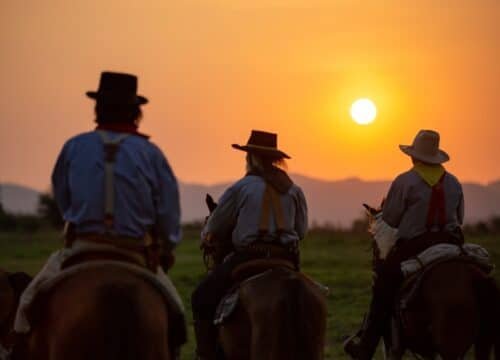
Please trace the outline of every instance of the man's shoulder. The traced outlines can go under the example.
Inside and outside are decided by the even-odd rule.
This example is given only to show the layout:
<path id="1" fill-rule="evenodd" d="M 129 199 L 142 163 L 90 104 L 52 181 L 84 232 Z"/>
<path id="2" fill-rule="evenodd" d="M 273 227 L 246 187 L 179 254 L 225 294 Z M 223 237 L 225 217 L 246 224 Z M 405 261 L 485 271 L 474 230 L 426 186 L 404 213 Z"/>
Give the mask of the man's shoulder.
<path id="1" fill-rule="evenodd" d="M 262 177 L 254 175 L 246 175 L 231 185 L 231 187 L 237 189 L 245 187 L 252 184 L 263 183 L 264 183 L 264 179 Z"/>
<path id="2" fill-rule="evenodd" d="M 80 133 L 69 138 L 66 143 L 71 143 L 83 141 L 88 140 L 92 138 L 97 136 L 97 133 L 94 131 L 88 131 L 86 132 Z"/>
<path id="3" fill-rule="evenodd" d="M 455 182 L 460 183 L 460 182 L 456 176 L 450 172 L 446 170 L 446 176 Z"/>
<path id="4" fill-rule="evenodd" d="M 453 174 L 447 171 L 446 172 L 446 176 L 449 180 L 449 181 L 457 186 L 461 187 L 462 185 L 458 178 Z"/>
<path id="5" fill-rule="evenodd" d="M 123 139 L 123 145 L 128 146 L 138 147 L 143 149 L 151 155 L 159 155 L 163 156 L 163 154 L 159 147 L 155 144 L 151 142 L 146 138 L 141 136 L 136 136 L 132 134 Z M 103 142 L 98 132 L 94 130 L 95 131 L 89 131 L 78 134 L 72 137 L 65 142 L 65 148 L 70 148 L 74 146 L 95 144 Z"/>
<path id="6" fill-rule="evenodd" d="M 403 172 L 397 175 L 393 182 L 393 183 L 398 184 L 407 184 L 415 181 L 418 180 L 418 175 L 413 169 L 409 169 L 409 170 Z"/>

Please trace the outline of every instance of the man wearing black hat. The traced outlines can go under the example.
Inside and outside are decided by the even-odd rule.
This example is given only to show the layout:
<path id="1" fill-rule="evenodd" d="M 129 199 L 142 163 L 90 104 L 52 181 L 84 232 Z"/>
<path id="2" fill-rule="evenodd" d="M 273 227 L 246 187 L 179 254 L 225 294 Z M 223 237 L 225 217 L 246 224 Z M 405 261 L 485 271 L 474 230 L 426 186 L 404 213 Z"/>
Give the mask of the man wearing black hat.
<path id="1" fill-rule="evenodd" d="M 372 358 L 380 338 L 389 321 L 396 294 L 403 280 L 400 263 L 417 255 L 431 246 L 441 243 L 463 244 L 462 227 L 464 213 L 464 201 L 462 187 L 458 179 L 446 170 L 442 164 L 449 160 L 448 154 L 439 148 L 440 136 L 435 130 L 421 130 L 416 136 L 412 145 L 400 145 L 401 151 L 410 157 L 413 165 L 411 169 L 399 175 L 392 184 L 382 209 L 382 215 L 372 232 L 375 238 L 380 237 L 380 241 L 397 245 L 394 249 L 381 254 L 382 261 L 376 267 L 377 272 L 372 289 L 373 295 L 368 315 L 361 331 L 361 336 L 355 335 L 345 341 L 344 350 L 354 359 L 367 360 Z"/>
<path id="2" fill-rule="evenodd" d="M 247 173 L 244 177 L 229 188 L 222 196 L 217 207 L 208 219 L 202 233 L 202 240 L 206 242 L 212 239 L 223 239 L 230 238 L 235 250 L 222 264 L 217 266 L 199 285 L 192 295 L 192 305 L 197 345 L 197 354 L 199 359 L 215 359 L 216 347 L 216 330 L 213 324 L 216 308 L 220 300 L 232 284 L 231 273 L 236 266 L 249 260 L 273 256 L 272 246 L 279 248 L 284 256 L 298 265 L 297 244 L 305 235 L 307 228 L 307 209 L 304 195 L 299 187 L 294 184 L 283 169 L 284 161 L 290 157 L 277 148 L 277 135 L 261 131 L 252 131 L 249 141 L 243 146 L 234 144 L 233 147 L 246 152 Z"/>
<path id="3" fill-rule="evenodd" d="M 159 282 L 165 286 L 171 295 L 171 302 L 178 313 L 183 314 L 182 302 L 172 283 L 162 270 L 167 270 L 173 263 L 172 251 L 181 239 L 179 198 L 177 181 L 165 157 L 159 148 L 150 142 L 147 136 L 138 132 L 139 122 L 142 116 L 141 107 L 149 101 L 144 97 L 137 95 L 137 76 L 111 72 L 102 72 L 98 91 L 87 91 L 87 96 L 96 100 L 95 110 L 97 126 L 95 130 L 78 135 L 66 142 L 57 160 L 52 176 L 53 194 L 68 227 L 65 248 L 53 254 L 41 271 L 22 295 L 14 327 L 16 333 L 27 333 L 31 328 L 26 316 L 26 311 L 42 283 L 60 273 L 63 262 L 77 253 L 88 251 L 117 251 L 148 267 Z"/>

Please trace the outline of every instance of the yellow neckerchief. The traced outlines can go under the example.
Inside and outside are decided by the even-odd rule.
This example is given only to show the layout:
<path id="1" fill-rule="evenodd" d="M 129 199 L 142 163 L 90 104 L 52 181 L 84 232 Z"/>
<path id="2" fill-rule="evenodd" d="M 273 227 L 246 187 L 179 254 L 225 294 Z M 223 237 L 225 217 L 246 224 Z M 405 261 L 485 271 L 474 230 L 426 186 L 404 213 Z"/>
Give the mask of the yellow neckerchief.
<path id="1" fill-rule="evenodd" d="M 441 164 L 435 165 L 430 165 L 419 162 L 414 163 L 413 171 L 414 169 L 424 181 L 432 187 L 438 183 L 441 177 L 445 173 L 445 169 Z"/>

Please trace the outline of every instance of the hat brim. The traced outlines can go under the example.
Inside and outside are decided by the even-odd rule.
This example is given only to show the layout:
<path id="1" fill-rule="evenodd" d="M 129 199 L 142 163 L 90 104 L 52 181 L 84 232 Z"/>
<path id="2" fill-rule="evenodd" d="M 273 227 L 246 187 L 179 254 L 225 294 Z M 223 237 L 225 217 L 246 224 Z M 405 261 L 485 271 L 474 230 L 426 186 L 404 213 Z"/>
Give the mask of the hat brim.
<path id="1" fill-rule="evenodd" d="M 450 160 L 449 156 L 444 150 L 439 150 L 437 154 L 433 156 L 429 156 L 424 154 L 418 153 L 415 148 L 411 145 L 399 145 L 400 150 L 405 154 L 411 157 L 426 163 L 431 164 L 441 164 L 446 162 Z"/>
<path id="2" fill-rule="evenodd" d="M 273 156 L 281 158 L 291 159 L 291 157 L 282 151 L 277 149 L 251 145 L 244 145 L 232 144 L 233 148 L 238 150 L 247 152 L 252 153 L 267 155 Z"/>
<path id="3" fill-rule="evenodd" d="M 113 102 L 118 103 L 130 104 L 137 105 L 143 105 L 148 103 L 149 101 L 148 99 L 142 96 L 138 95 L 131 99 L 133 100 L 131 101 L 121 101 L 118 99 L 113 99 Z M 106 97 L 105 97 L 95 91 L 86 91 L 86 96 L 92 99 L 97 100 L 101 100 L 99 99 L 106 100 L 110 98 Z"/>

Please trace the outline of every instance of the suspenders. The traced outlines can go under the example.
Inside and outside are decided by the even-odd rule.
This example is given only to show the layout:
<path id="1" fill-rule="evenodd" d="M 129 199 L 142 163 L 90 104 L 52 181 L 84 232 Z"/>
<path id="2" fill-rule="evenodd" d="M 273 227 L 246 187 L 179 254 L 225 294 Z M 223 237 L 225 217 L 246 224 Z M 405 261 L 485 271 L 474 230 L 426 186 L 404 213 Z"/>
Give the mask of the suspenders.
<path id="1" fill-rule="evenodd" d="M 127 138 L 130 134 L 121 134 L 112 139 L 105 131 L 97 131 L 102 141 L 104 149 L 105 170 L 104 179 L 104 216 L 105 234 L 84 234 L 79 236 L 88 241 L 102 244 L 111 245 L 131 251 L 140 253 L 145 257 L 146 265 L 151 271 L 156 272 L 160 264 L 161 248 L 156 232 L 155 226 L 144 234 L 143 244 L 132 244 L 129 242 L 130 238 L 120 236 L 116 234 L 113 228 L 114 224 L 114 199 L 115 194 L 114 183 L 114 169 L 116 158 L 121 142 Z M 65 247 L 71 247 L 76 237 L 73 224 L 66 223 L 65 232 Z"/>
<path id="2" fill-rule="evenodd" d="M 277 228 L 278 240 L 281 235 L 285 229 L 285 225 L 284 214 L 279 194 L 273 187 L 266 183 L 266 187 L 263 196 L 261 213 L 259 229 L 259 237 L 262 239 L 264 236 L 269 234 L 269 215 L 271 210 L 273 212 L 273 216 L 275 220 Z"/>
<path id="3" fill-rule="evenodd" d="M 130 134 L 121 134 L 112 139 L 109 136 L 105 131 L 96 131 L 100 136 L 104 146 L 105 156 L 105 185 L 104 189 L 105 205 L 104 211 L 105 215 L 104 222 L 107 233 L 113 233 L 114 217 L 114 197 L 115 193 L 114 188 L 114 166 L 116 159 L 116 155 L 119 150 L 120 143 L 127 138 Z"/>

